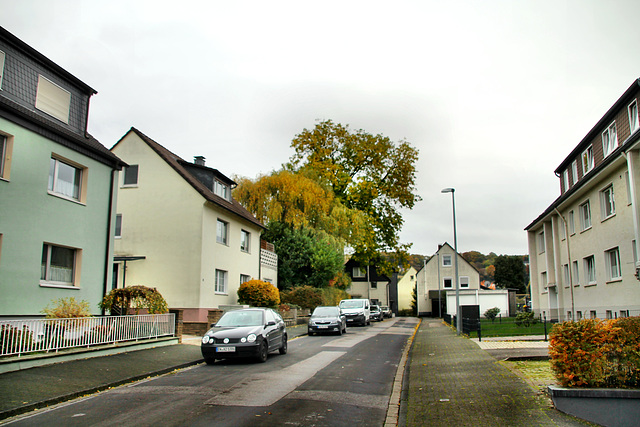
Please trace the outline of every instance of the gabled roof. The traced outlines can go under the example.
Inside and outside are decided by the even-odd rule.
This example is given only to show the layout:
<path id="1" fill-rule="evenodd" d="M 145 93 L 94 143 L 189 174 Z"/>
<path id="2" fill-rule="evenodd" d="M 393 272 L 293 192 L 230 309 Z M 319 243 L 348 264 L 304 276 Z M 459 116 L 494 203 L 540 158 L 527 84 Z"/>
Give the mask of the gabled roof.
<path id="1" fill-rule="evenodd" d="M 186 169 L 185 164 L 187 164 L 191 167 L 195 166 L 210 170 L 226 182 L 231 183 L 234 182 L 215 169 L 209 168 L 187 162 L 132 126 L 131 128 L 111 149 L 115 148 L 126 136 L 133 132 L 153 150 L 202 196 L 209 202 L 222 208 L 262 228 L 266 227 L 238 202 L 231 197 L 231 200 L 227 200 L 217 195 L 210 189 Z"/>

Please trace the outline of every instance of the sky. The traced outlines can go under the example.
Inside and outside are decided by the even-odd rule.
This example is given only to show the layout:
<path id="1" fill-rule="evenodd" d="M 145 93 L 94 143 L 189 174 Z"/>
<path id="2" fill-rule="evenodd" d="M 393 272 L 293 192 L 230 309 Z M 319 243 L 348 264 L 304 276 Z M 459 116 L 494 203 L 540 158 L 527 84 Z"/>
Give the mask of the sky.
<path id="1" fill-rule="evenodd" d="M 381 134 L 396 142 L 405 140 L 419 150 L 415 189 L 422 199 L 412 210 L 402 210 L 405 221 L 400 242 L 413 244 L 410 253 L 432 255 L 444 241 L 454 245 L 452 195 L 440 193 L 443 188 L 454 188 L 458 252 L 475 250 L 487 254 L 527 254 L 526 227 L 561 194 L 554 170 L 640 74 L 639 31 L 640 2 L 636 0 L 404 1 L 274 1 L 0 0 L 0 25 L 99 92 L 91 98 L 89 132 L 109 149 L 133 126 L 189 162 L 201 154 L 209 165 L 228 176 L 256 177 L 280 168 L 292 156 L 291 140 L 304 129 L 312 129 L 319 120 L 329 120 L 374 134 Z"/>

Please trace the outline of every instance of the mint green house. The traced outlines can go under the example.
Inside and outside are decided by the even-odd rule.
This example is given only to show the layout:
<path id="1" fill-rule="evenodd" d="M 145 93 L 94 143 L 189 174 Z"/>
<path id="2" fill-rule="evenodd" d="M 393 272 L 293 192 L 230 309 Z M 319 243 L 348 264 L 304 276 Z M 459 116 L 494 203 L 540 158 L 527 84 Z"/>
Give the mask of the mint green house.
<path id="1" fill-rule="evenodd" d="M 124 163 L 95 139 L 87 133 L 89 98 L 97 92 L 4 29 L 0 26 L 0 318 L 40 317 L 43 309 L 55 299 L 70 297 L 89 302 L 93 314 L 101 314 L 97 304 L 111 287 L 113 241 L 118 174 Z"/>

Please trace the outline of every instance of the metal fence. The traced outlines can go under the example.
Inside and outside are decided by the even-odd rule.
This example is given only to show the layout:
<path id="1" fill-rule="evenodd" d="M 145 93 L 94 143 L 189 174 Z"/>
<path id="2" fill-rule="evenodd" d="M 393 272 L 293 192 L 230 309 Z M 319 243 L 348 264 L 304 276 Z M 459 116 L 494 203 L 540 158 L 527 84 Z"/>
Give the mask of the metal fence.
<path id="1" fill-rule="evenodd" d="M 132 341 L 175 335 L 175 313 L 157 314 L 95 317 L 64 319 L 6 320 L 0 321 L 0 356 L 21 355 L 37 352 L 56 352 L 61 349 L 77 347 L 89 347 L 97 345 L 112 344 L 117 342 Z"/>

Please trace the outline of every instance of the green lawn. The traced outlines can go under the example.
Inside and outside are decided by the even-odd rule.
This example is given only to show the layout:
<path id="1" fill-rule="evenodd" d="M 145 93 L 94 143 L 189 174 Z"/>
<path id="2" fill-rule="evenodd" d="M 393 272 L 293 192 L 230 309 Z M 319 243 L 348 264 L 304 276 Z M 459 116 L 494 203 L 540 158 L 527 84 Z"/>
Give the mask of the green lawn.
<path id="1" fill-rule="evenodd" d="M 484 337 L 519 336 L 526 335 L 544 335 L 544 325 L 540 322 L 537 323 L 528 327 L 518 326 L 515 323 L 515 318 L 496 318 L 493 322 L 484 318 L 481 318 L 481 336 Z M 477 331 L 472 331 L 469 337 L 477 338 Z M 547 334 L 549 333 L 552 325 L 547 323 Z"/>

